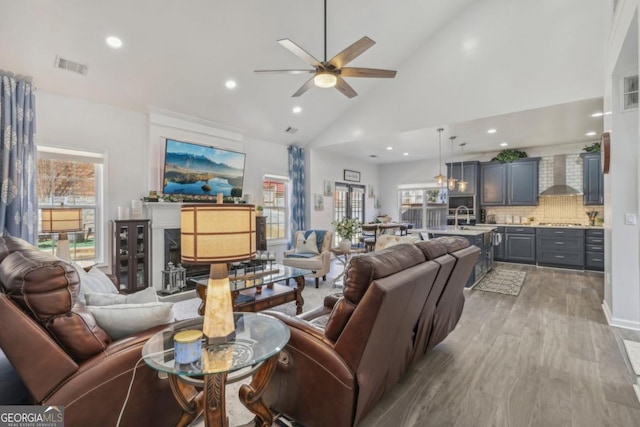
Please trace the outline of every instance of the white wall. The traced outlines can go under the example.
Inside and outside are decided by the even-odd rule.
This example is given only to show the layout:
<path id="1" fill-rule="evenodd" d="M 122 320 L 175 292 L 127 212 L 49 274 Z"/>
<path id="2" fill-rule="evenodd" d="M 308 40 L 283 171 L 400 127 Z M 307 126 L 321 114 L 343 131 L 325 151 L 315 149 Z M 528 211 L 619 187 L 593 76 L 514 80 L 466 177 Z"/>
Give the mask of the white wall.
<path id="1" fill-rule="evenodd" d="M 101 221 L 105 238 L 104 261 L 110 262 L 109 220 L 117 217 L 117 206 L 130 206 L 131 199 L 138 199 L 147 192 L 147 184 L 144 178 L 147 174 L 149 163 L 140 159 L 147 159 L 147 140 L 146 115 L 142 113 L 74 98 L 38 91 L 36 95 L 37 118 L 36 127 L 38 144 L 72 148 L 103 153 L 105 157 L 105 183 L 104 214 Z"/>
<path id="2" fill-rule="evenodd" d="M 314 194 L 323 194 L 323 180 L 350 183 L 343 179 L 345 169 L 352 170 L 360 172 L 361 180 L 357 183 L 352 184 L 373 185 L 376 194 L 380 194 L 379 178 L 377 165 L 367 163 L 357 159 L 343 156 L 338 156 L 334 153 L 327 152 L 320 149 L 306 148 L 308 197 L 307 204 L 307 228 L 313 228 L 333 230 L 332 222 L 334 205 L 332 197 L 324 197 L 324 210 L 315 212 L 313 202 Z M 378 210 L 374 208 L 375 199 L 367 196 L 365 198 L 365 221 L 375 220 Z"/>
<path id="3" fill-rule="evenodd" d="M 287 146 L 243 137 L 240 132 L 215 123 L 173 114 L 143 113 L 88 101 L 39 91 L 37 95 L 37 142 L 41 144 L 99 152 L 105 154 L 105 189 L 104 214 L 101 222 L 104 229 L 104 267 L 110 264 L 111 245 L 109 220 L 117 218 L 117 206 L 129 206 L 131 201 L 147 195 L 149 190 L 161 190 L 165 137 L 246 152 L 244 192 L 252 195 L 257 205 L 262 197 L 262 177 L 266 173 L 288 176 Z M 268 246 L 280 258 L 286 244 L 280 244 Z"/>
<path id="4" fill-rule="evenodd" d="M 638 111 L 620 112 L 620 78 L 631 73 L 638 74 L 638 0 L 626 0 L 619 2 L 616 14 L 608 41 L 604 78 L 605 82 L 605 107 L 613 112 L 609 118 L 605 117 L 605 129 L 611 129 L 611 164 L 610 173 L 605 176 L 605 230 L 606 234 L 605 257 L 605 298 L 603 302 L 603 308 L 611 325 L 640 330 L 640 237 L 638 225 L 628 224 L 625 220 L 625 214 L 638 214 L 640 199 L 639 192 L 640 186 L 638 141 L 640 137 L 640 127 Z"/>

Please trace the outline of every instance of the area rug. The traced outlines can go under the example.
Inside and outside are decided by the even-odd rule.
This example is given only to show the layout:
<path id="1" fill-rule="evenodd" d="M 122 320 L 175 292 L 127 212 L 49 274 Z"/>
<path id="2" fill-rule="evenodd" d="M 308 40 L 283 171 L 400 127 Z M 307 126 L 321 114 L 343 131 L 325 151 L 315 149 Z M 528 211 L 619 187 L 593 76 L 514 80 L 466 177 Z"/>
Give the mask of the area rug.
<path id="1" fill-rule="evenodd" d="M 497 293 L 514 296 L 519 295 L 526 276 L 526 272 L 499 268 L 494 268 L 476 285 L 472 289 Z"/>

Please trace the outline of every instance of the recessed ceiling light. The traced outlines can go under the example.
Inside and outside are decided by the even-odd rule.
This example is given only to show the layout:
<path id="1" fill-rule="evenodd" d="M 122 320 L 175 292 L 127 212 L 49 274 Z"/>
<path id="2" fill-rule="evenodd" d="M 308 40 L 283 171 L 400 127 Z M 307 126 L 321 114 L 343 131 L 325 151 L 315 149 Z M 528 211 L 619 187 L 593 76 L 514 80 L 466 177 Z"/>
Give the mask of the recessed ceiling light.
<path id="1" fill-rule="evenodd" d="M 237 83 L 233 80 L 228 80 L 225 82 L 225 86 L 229 89 L 234 89 L 237 85 Z"/>
<path id="2" fill-rule="evenodd" d="M 407 156 L 410 154 L 408 152 L 404 152 L 403 155 L 403 156 Z"/>
<path id="3" fill-rule="evenodd" d="M 508 146 L 508 143 L 507 142 L 503 142 L 499 144 L 501 145 L 500 146 L 504 147 Z"/>
<path id="4" fill-rule="evenodd" d="M 495 129 L 489 129 L 487 132 L 487 133 L 492 134 L 496 133 L 498 131 Z"/>
<path id="5" fill-rule="evenodd" d="M 605 114 L 601 112 L 598 112 L 593 114 L 592 113 L 591 117 L 595 117 L 594 118 L 603 116 Z"/>
<path id="6" fill-rule="evenodd" d="M 592 131 L 588 132 L 587 131 L 586 136 L 595 136 L 596 134 L 596 132 Z"/>
<path id="7" fill-rule="evenodd" d="M 390 151 L 393 150 L 393 147 L 389 146 L 385 148 L 387 149 L 386 150 Z"/>
<path id="8" fill-rule="evenodd" d="M 113 36 L 110 36 L 106 38 L 106 42 L 108 45 L 109 46 L 115 49 L 120 48 L 122 45 L 123 44 L 121 39 L 117 37 Z"/>
<path id="9" fill-rule="evenodd" d="M 302 109 L 300 106 L 296 106 L 292 108 L 294 109 L 292 110 L 294 114 L 298 114 L 301 113 Z"/>
<path id="10" fill-rule="evenodd" d="M 613 113 L 610 111 L 608 111 L 603 114 L 607 115 L 611 115 Z"/>

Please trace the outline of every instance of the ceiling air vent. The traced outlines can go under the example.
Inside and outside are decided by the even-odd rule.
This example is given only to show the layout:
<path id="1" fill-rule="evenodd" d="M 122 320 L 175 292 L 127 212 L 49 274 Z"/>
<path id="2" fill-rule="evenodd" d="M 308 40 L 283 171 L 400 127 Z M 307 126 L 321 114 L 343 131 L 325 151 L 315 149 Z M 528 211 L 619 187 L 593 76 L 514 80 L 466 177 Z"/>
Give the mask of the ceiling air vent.
<path id="1" fill-rule="evenodd" d="M 292 127 L 288 127 L 285 131 L 285 132 L 290 134 L 294 134 L 299 130 L 297 129 Z"/>
<path id="2" fill-rule="evenodd" d="M 639 102 L 639 89 L 638 74 L 633 76 L 628 76 L 623 78 L 623 111 L 633 110 L 638 108 Z"/>
<path id="3" fill-rule="evenodd" d="M 66 59 L 56 55 L 55 66 L 57 68 L 62 69 L 77 73 L 83 75 L 87 75 L 88 69 L 88 64 L 84 64 Z"/>

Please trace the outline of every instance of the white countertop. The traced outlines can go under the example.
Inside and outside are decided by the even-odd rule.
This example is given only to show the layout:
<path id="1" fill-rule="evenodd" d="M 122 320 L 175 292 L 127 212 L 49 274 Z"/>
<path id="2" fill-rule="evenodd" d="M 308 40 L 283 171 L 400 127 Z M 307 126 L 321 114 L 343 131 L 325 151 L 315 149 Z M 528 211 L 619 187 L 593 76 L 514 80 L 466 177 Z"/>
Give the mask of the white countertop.
<path id="1" fill-rule="evenodd" d="M 426 232 L 430 233 L 447 235 L 470 236 L 477 236 L 496 229 L 497 226 L 492 224 L 481 224 L 483 225 L 471 226 L 460 226 L 457 229 L 453 226 L 446 226 L 446 228 L 436 229 L 437 228 L 416 229 L 412 229 L 411 232 L 414 233 Z"/>
<path id="2" fill-rule="evenodd" d="M 478 226 L 482 226 L 501 227 L 516 227 L 539 228 L 547 228 L 580 229 L 603 229 L 603 226 L 590 226 L 586 225 L 572 226 L 545 225 L 533 224 L 525 224 L 503 223 L 498 224 L 478 224 Z"/>

